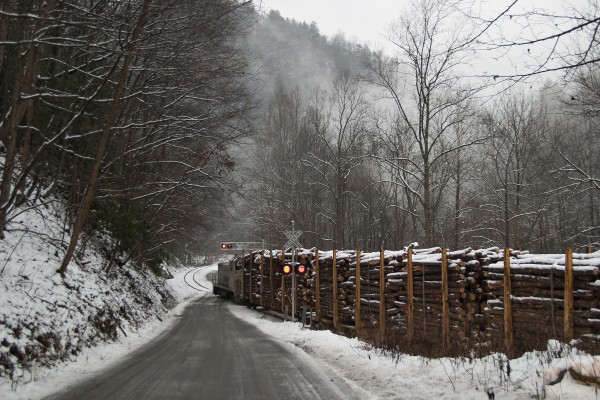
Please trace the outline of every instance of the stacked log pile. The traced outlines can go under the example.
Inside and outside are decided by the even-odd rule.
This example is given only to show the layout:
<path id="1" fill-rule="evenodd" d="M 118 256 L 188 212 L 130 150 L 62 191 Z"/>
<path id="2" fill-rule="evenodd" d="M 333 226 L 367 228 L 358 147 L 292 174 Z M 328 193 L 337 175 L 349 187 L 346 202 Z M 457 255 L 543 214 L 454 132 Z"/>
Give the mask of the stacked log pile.
<path id="1" fill-rule="evenodd" d="M 482 344 L 486 339 L 486 323 L 481 309 L 487 300 L 494 297 L 487 285 L 486 274 L 481 267 L 499 256 L 496 248 L 475 251 L 469 248 L 460 251 L 448 252 L 446 258 L 447 288 L 448 332 L 452 337 L 463 339 L 471 338 Z M 430 249 L 415 249 L 412 257 L 413 293 L 412 316 L 413 324 L 411 336 L 427 337 L 431 341 L 441 343 L 443 332 L 443 301 L 442 256 L 440 247 Z M 387 275 L 387 286 L 393 294 L 395 308 L 387 308 L 396 329 L 408 335 L 409 325 L 409 268 L 407 259 L 395 262 L 400 266 L 400 272 L 394 272 Z"/>
<path id="2" fill-rule="evenodd" d="M 291 277 L 286 277 L 284 282 L 285 286 L 282 286 L 282 275 L 279 268 L 285 263 L 290 263 L 292 259 L 292 253 L 275 250 L 266 250 L 258 252 L 254 252 L 244 256 L 244 292 L 251 305 L 258 306 L 258 305 L 282 312 L 284 311 L 284 304 L 291 305 L 292 298 L 295 294 L 299 310 L 302 305 L 310 305 L 313 295 L 311 288 L 312 279 L 311 274 L 297 277 L 298 283 L 298 290 L 296 294 L 292 291 L 292 284 Z M 300 263 L 309 266 L 314 256 L 310 250 L 297 251 L 295 259 Z"/>
<path id="3" fill-rule="evenodd" d="M 319 252 L 318 256 L 319 260 L 319 278 L 320 304 L 320 318 L 333 324 L 334 318 L 334 309 L 337 309 L 340 323 L 345 324 L 351 324 L 353 316 L 353 308 L 350 307 L 350 290 L 348 284 L 342 285 L 345 282 L 349 282 L 350 274 L 350 258 L 355 256 L 355 251 L 342 251 L 336 252 L 336 276 L 334 280 L 334 262 L 333 251 L 327 252 Z M 316 307 L 316 292 L 317 288 L 311 291 L 311 296 L 307 300 L 308 303 Z M 337 292 L 335 301 L 334 299 L 334 289 Z M 313 278 L 312 285 L 316 284 L 316 279 Z"/>
<path id="4" fill-rule="evenodd" d="M 245 286 L 245 290 L 253 290 L 249 298 L 252 305 L 259 305 L 272 308 L 272 302 L 275 298 L 271 294 L 272 287 L 271 282 L 271 276 L 270 267 L 276 263 L 276 253 L 266 250 L 258 252 L 252 252 L 245 257 L 245 283 L 250 282 L 250 286 Z M 273 283 L 275 283 L 275 275 L 273 275 Z M 270 260 L 273 256 L 274 260 Z"/>
<path id="5" fill-rule="evenodd" d="M 266 250 L 258 252 L 251 252 L 244 255 L 243 269 L 244 273 L 243 288 L 244 292 L 244 296 L 252 306 L 263 305 L 271 307 L 270 277 L 269 264 L 270 258 L 273 257 L 276 259 L 276 253 Z"/>
<path id="6" fill-rule="evenodd" d="M 381 293 L 381 269 L 382 261 L 380 252 L 360 254 L 360 308 L 361 312 L 359 325 L 362 331 L 367 334 L 375 329 L 379 329 L 381 324 L 381 304 L 382 300 Z M 383 253 L 384 283 L 383 310 L 395 309 L 394 295 L 386 289 L 387 275 L 396 272 L 400 271 L 398 260 L 402 260 L 406 255 L 405 251 L 395 252 L 389 251 Z M 351 262 L 351 277 L 350 281 L 353 285 L 350 289 L 352 293 L 356 293 L 356 269 L 358 264 L 356 255 Z M 351 299 L 355 301 L 355 295 Z"/>
<path id="7" fill-rule="evenodd" d="M 447 253 L 448 297 L 448 316 L 450 323 L 450 328 L 457 338 L 474 338 L 479 342 L 487 340 L 490 332 L 486 332 L 487 322 L 482 311 L 488 300 L 496 298 L 487 284 L 487 273 L 482 267 L 503 258 L 498 248 L 494 248 L 475 251 L 470 248 Z M 440 339 L 442 332 L 442 257 L 440 248 L 412 249 L 413 287 L 412 328 L 414 335 L 425 335 L 434 340 Z M 406 334 L 408 330 L 408 251 L 384 251 L 385 307 L 387 327 L 401 334 Z M 380 281 L 380 253 L 361 253 L 361 287 L 360 291 L 361 311 L 361 327 L 367 330 L 379 327 L 381 306 Z M 356 270 L 357 262 L 356 251 L 337 252 L 338 313 L 342 324 L 355 324 L 356 302 Z M 330 301 L 333 295 L 333 260 L 332 251 L 320 255 L 321 303 L 322 315 L 333 320 L 333 308 Z"/>
<path id="8" fill-rule="evenodd" d="M 333 294 L 333 252 L 320 252 L 315 256 L 315 261 L 319 260 L 318 271 L 315 270 L 311 287 L 312 287 L 313 296 L 307 301 L 317 309 L 317 291 L 319 294 L 319 315 L 317 315 L 320 324 L 324 323 L 332 324 L 334 319 L 333 310 L 333 302 L 332 298 Z M 313 263 L 313 269 L 316 269 L 316 265 Z M 318 282 L 316 275 L 318 272 Z"/>
<path id="9" fill-rule="evenodd" d="M 511 270 L 511 294 L 512 320 L 516 346 L 525 345 L 521 350 L 533 348 L 543 348 L 549 338 L 562 338 L 564 329 L 565 281 L 565 254 L 538 255 L 513 253 L 510 260 Z M 573 254 L 573 327 L 575 336 L 598 334 L 600 330 L 600 289 L 599 278 L 600 254 Z M 501 333 L 503 329 L 504 299 L 502 293 L 504 282 L 504 261 L 488 264 L 485 269 L 488 273 L 488 286 L 494 291 L 500 294 L 496 300 L 488 301 L 485 311 L 489 330 Z"/>
<path id="10" fill-rule="evenodd" d="M 396 335 L 401 341 L 408 337 L 438 343 L 447 334 L 454 346 L 459 338 L 468 349 L 477 346 L 481 351 L 497 350 L 504 345 L 504 252 L 497 248 L 474 250 L 470 248 L 456 251 L 446 251 L 447 296 L 445 306 L 443 295 L 443 257 L 441 248 L 419 249 L 414 247 L 411 251 L 412 273 L 409 273 L 408 249 L 383 252 L 383 263 L 379 252 L 358 254 L 354 251 L 341 251 L 333 252 L 302 249 L 295 256 L 300 263 L 310 266 L 309 273 L 298 278 L 297 311 L 303 305 L 317 311 L 317 296 L 321 326 L 340 329 L 356 326 L 365 337 L 377 332 L 383 322 L 387 336 Z M 536 255 L 510 250 L 512 327 L 515 343 L 534 348 L 538 345 L 543 345 L 551 338 L 562 339 L 564 330 L 565 255 Z M 600 253 L 573 255 L 573 328 L 575 337 L 590 336 L 598 343 L 597 336 L 600 331 Z M 286 278 L 285 288 L 281 286 L 280 265 L 292 259 L 292 253 L 266 252 L 246 256 L 245 288 L 252 288 L 252 303 L 282 311 L 283 298 L 289 306 L 293 295 L 291 278 Z M 360 297 L 357 293 L 358 256 L 360 256 Z M 382 263 L 384 267 L 384 292 L 382 297 L 380 284 Z M 356 321 L 357 303 L 360 302 L 360 320 Z M 273 282 L 270 281 L 269 263 L 273 266 Z M 444 307 L 447 311 L 447 326 L 444 320 Z M 381 319 L 381 310 L 386 313 Z M 317 258 L 319 267 L 316 275 Z"/>

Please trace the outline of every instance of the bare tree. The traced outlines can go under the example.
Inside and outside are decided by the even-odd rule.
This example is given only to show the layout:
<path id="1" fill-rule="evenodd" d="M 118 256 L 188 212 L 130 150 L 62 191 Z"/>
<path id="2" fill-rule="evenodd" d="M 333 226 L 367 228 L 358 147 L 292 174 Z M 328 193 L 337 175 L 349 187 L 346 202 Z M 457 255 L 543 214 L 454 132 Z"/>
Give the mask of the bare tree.
<path id="1" fill-rule="evenodd" d="M 104 214 L 105 221 L 119 229 L 130 243 L 119 245 L 148 265 L 157 264 L 167 254 L 180 254 L 197 240 L 199 232 L 210 229 L 215 223 L 215 216 L 224 209 L 236 185 L 229 175 L 237 162 L 227 149 L 237 145 L 249 132 L 248 113 L 252 106 L 245 86 L 247 79 L 247 63 L 244 51 L 239 46 L 239 38 L 244 32 L 244 13 L 237 1 L 204 1 L 201 8 L 193 1 L 162 2 L 152 10 L 150 26 L 160 28 L 158 35 L 151 30 L 146 31 L 148 38 L 139 49 L 136 67 L 132 72 L 120 119 L 114 129 L 113 140 L 104 163 L 104 172 L 96 201 L 104 209 L 117 209 L 131 218 L 120 219 Z"/>
<path id="2" fill-rule="evenodd" d="M 96 154 L 83 198 L 79 208 L 72 232 L 70 242 L 58 272 L 63 276 L 73 256 L 80 235 L 90 210 L 91 204 L 95 194 L 95 189 L 99 176 L 100 167 L 104 157 L 109 138 L 120 108 L 122 97 L 124 93 L 126 83 L 129 78 L 129 70 L 134 59 L 135 49 L 138 43 L 142 30 L 145 26 L 151 0 L 143 0 L 143 2 L 132 31 L 130 40 L 125 47 L 123 63 L 117 76 L 117 82 L 109 112 L 104 122 L 99 140 Z"/>
<path id="3" fill-rule="evenodd" d="M 424 232 L 423 239 L 426 245 L 432 245 L 434 238 L 434 230 L 440 196 L 449 178 L 442 168 L 447 156 L 458 149 L 477 143 L 477 139 L 460 143 L 452 134 L 452 127 L 464 120 L 467 115 L 464 111 L 475 91 L 462 83 L 460 67 L 465 65 L 471 55 L 467 51 L 472 42 L 463 25 L 452 19 L 454 8 L 445 2 L 434 0 L 423 0 L 414 2 L 410 13 L 403 15 L 392 28 L 390 39 L 397 49 L 397 59 L 387 60 L 380 54 L 371 66 L 372 75 L 371 82 L 386 91 L 395 105 L 399 124 L 397 131 L 405 136 L 398 140 L 414 143 L 414 151 L 409 145 L 403 146 L 410 152 L 399 155 L 398 160 L 390 160 L 402 169 L 399 182 L 415 199 L 420 210 L 413 212 Z"/>
<path id="4" fill-rule="evenodd" d="M 247 116 L 250 105 L 245 86 L 247 65 L 238 40 L 244 29 L 244 2 L 229 0 L 212 0 L 203 2 L 135 0 L 113 2 L 105 0 L 65 2 L 7 1 L 0 2 L 0 75 L 3 79 L 0 132 L 4 154 L 0 187 L 0 231 L 4 232 L 13 210 L 25 202 L 53 194 L 64 197 L 75 215 L 71 238 L 60 272 L 64 273 L 86 227 L 106 227 L 119 237 L 118 243 L 143 263 L 161 252 L 176 251 L 192 241 L 198 228 L 211 219 L 208 209 L 219 204 L 223 191 L 231 182 L 227 177 L 234 164 L 226 149 L 249 131 Z"/>
<path id="5" fill-rule="evenodd" d="M 365 148 L 365 141 L 369 132 L 369 107 L 361 82 L 354 76 L 348 72 L 343 72 L 335 79 L 332 90 L 327 98 L 316 94 L 309 111 L 309 130 L 316 139 L 316 150 L 311 151 L 306 163 L 320 176 L 317 185 L 328 193 L 332 203 L 331 207 L 321 208 L 319 215 L 331 223 L 334 227 L 334 247 L 343 248 L 346 244 L 347 234 L 346 229 L 349 194 L 348 187 L 352 172 L 363 163 L 367 156 Z"/>
<path id="6" fill-rule="evenodd" d="M 487 228 L 495 232 L 491 237 L 501 237 L 501 245 L 517 248 L 529 248 L 537 239 L 536 232 L 540 218 L 546 213 L 549 200 L 553 193 L 552 186 L 547 186 L 547 182 L 549 148 L 547 139 L 549 131 L 545 108 L 540 102 L 521 93 L 517 93 L 497 101 L 486 118 L 490 138 L 484 157 L 491 161 L 483 174 L 489 201 L 482 206 L 491 213 L 487 216 L 483 216 L 482 220 L 486 221 Z"/>
<path id="7" fill-rule="evenodd" d="M 598 161 L 599 140 L 600 94 L 600 85 L 597 68 L 588 66 L 576 72 L 572 92 L 567 94 L 558 105 L 554 105 L 555 114 L 560 116 L 554 123 L 554 130 L 552 138 L 552 147 L 556 155 L 557 173 L 561 179 L 560 196 L 570 206 L 562 208 L 562 212 L 555 212 L 561 230 L 559 233 L 561 244 L 586 246 L 600 243 L 600 234 L 598 208 L 598 199 L 600 195 L 600 172 Z"/>
<path id="8" fill-rule="evenodd" d="M 0 138 L 2 142 L 5 156 L 0 184 L 0 239 L 3 239 L 7 221 L 7 216 L 16 199 L 16 192 L 13 188 L 22 188 L 22 182 L 15 185 L 14 176 L 18 153 L 17 147 L 24 132 L 26 136 L 24 149 L 29 149 L 27 144 L 30 139 L 31 119 L 34 104 L 31 97 L 36 92 L 39 73 L 40 60 L 46 48 L 45 41 L 48 36 L 46 32 L 53 20 L 52 15 L 55 10 L 57 2 L 51 1 L 42 5 L 32 1 L 23 2 L 3 1 L 0 14 L 0 67 L 3 78 L 2 107 L 2 119 L 0 125 Z M 24 157 L 28 158 L 29 154 Z"/>
<path id="9" fill-rule="evenodd" d="M 471 14 L 472 18 L 482 27 L 480 33 L 474 38 L 481 50 L 494 53 L 496 58 L 513 57 L 514 72 L 494 72 L 493 79 L 501 79 L 520 80 L 537 75 L 560 71 L 567 74 L 587 65 L 594 65 L 600 62 L 598 43 L 598 30 L 600 26 L 600 9 L 596 1 L 590 0 L 585 4 L 569 2 L 560 3 L 560 9 L 550 9 L 548 5 L 533 5 L 529 8 L 520 7 L 521 3 L 515 0 L 503 5 L 500 12 L 489 17 Z"/>
<path id="10" fill-rule="evenodd" d="M 307 104 L 300 90 L 297 86 L 288 90 L 282 81 L 278 81 L 273 98 L 267 108 L 262 130 L 256 138 L 257 142 L 252 159 L 260 162 L 250 162 L 247 196 L 253 221 L 271 244 L 280 239 L 280 232 L 288 227 L 293 219 L 309 238 L 314 229 L 314 212 L 312 212 L 311 202 L 315 195 L 310 193 L 309 186 L 310 177 L 303 161 L 313 144 L 306 131 L 305 120 Z"/>

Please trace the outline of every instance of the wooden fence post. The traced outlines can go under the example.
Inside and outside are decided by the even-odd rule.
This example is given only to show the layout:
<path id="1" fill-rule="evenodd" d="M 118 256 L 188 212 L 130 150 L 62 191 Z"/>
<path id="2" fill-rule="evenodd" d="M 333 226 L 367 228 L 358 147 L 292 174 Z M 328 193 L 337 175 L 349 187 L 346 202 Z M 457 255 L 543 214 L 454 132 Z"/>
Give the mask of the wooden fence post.
<path id="1" fill-rule="evenodd" d="M 316 289 L 315 293 L 316 295 L 316 320 L 319 321 L 321 320 L 321 305 L 320 282 L 320 278 L 319 257 L 319 253 L 318 249 L 315 249 L 315 281 Z"/>
<path id="2" fill-rule="evenodd" d="M 254 252 L 250 251 L 249 256 L 249 274 L 250 272 L 249 281 L 249 299 L 251 305 L 253 303 L 252 286 L 252 280 L 253 260 L 253 253 Z"/>
<path id="3" fill-rule="evenodd" d="M 260 286 L 259 290 L 260 302 L 259 302 L 261 306 L 264 306 L 263 296 L 264 294 L 264 289 L 263 291 L 264 285 L 264 250 L 261 250 L 261 255 L 260 274 Z"/>
<path id="4" fill-rule="evenodd" d="M 412 342 L 414 331 L 414 290 L 413 273 L 412 252 L 412 248 L 409 248 L 407 258 L 407 270 L 408 274 L 407 279 L 407 330 L 407 338 L 409 342 Z"/>
<path id="5" fill-rule="evenodd" d="M 510 248 L 504 248 L 504 279 L 503 283 L 504 295 L 504 301 L 503 305 L 504 309 L 504 332 L 505 350 L 510 357 L 513 353 L 513 322 L 512 313 L 511 290 L 511 275 L 510 252 Z"/>
<path id="6" fill-rule="evenodd" d="M 281 274 L 282 284 L 281 283 L 282 298 L 281 311 L 285 316 L 286 320 L 287 319 L 287 315 L 285 315 L 285 307 L 286 303 L 285 298 L 286 300 L 285 285 L 285 275 Z M 282 264 L 280 265 L 285 265 L 285 250 L 282 250 Z"/>
<path id="7" fill-rule="evenodd" d="M 339 325 L 338 302 L 338 293 L 337 270 L 337 252 L 334 248 L 333 253 L 333 273 L 332 271 L 333 277 L 333 305 L 332 303 L 333 311 L 333 317 L 334 329 L 337 330 L 339 329 Z"/>
<path id="8" fill-rule="evenodd" d="M 380 331 L 381 343 L 383 344 L 385 340 L 386 336 L 386 309 L 385 286 L 385 269 L 384 265 L 385 261 L 384 256 L 384 249 L 385 248 L 381 247 L 380 252 L 380 288 L 379 286 L 380 292 Z"/>
<path id="9" fill-rule="evenodd" d="M 270 260 L 269 264 L 270 282 L 270 309 L 274 310 L 274 300 L 275 302 L 274 295 L 274 280 L 273 259 L 273 252 L 274 251 L 270 250 Z"/>
<path id="10" fill-rule="evenodd" d="M 244 283 L 245 279 L 245 272 L 246 274 L 245 267 L 245 250 L 242 249 L 242 269 L 241 290 L 241 294 L 242 302 L 244 301 L 245 287 Z"/>
<path id="11" fill-rule="evenodd" d="M 442 250 L 442 329 L 443 345 L 446 351 L 449 347 L 449 322 L 448 285 L 448 278 L 447 255 L 447 249 L 444 247 Z"/>
<path id="12" fill-rule="evenodd" d="M 565 343 L 569 343 L 573 338 L 573 330 L 574 326 L 573 319 L 574 302 L 573 291 L 574 286 L 573 283 L 573 248 L 567 248 L 565 256 L 565 273 L 564 296 L 564 339 Z"/>
<path id="13" fill-rule="evenodd" d="M 356 335 L 359 339 L 361 335 L 362 322 L 361 313 L 361 268 L 360 264 L 361 260 L 361 254 L 360 250 L 357 250 L 356 267 L 356 290 L 355 297 L 356 295 L 355 304 L 355 323 Z"/>

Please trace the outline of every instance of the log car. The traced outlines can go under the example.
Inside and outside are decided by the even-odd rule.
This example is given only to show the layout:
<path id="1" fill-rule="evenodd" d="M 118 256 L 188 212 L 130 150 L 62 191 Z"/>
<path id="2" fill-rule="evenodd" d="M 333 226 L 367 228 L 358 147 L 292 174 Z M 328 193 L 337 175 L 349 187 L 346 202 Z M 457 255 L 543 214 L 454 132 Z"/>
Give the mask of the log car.
<path id="1" fill-rule="evenodd" d="M 243 277 L 242 264 L 242 257 L 236 257 L 226 262 L 218 263 L 218 268 L 216 277 L 213 276 L 213 294 L 228 298 L 233 298 L 237 303 L 242 302 L 242 281 Z"/>

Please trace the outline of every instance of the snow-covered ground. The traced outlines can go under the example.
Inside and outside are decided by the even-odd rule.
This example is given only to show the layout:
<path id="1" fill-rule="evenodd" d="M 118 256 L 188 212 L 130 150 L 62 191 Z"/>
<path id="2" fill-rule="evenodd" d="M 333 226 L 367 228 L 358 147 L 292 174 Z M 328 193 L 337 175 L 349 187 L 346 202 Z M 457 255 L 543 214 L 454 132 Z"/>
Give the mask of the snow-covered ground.
<path id="1" fill-rule="evenodd" d="M 594 361 L 600 364 L 600 358 L 577 354 L 576 350 L 563 349 L 550 360 L 547 352 L 529 353 L 518 359 L 510 360 L 510 378 L 507 374 L 506 357 L 500 354 L 473 360 L 455 358 L 433 359 L 404 355 L 397 357 L 387 356 L 363 342 L 334 334 L 329 331 L 313 331 L 302 328 L 301 323 L 284 322 L 267 319 L 260 313 L 243 307 L 233 305 L 229 308 L 237 316 L 251 323 L 264 332 L 300 348 L 329 365 L 339 374 L 371 394 L 373 399 L 447 399 L 476 400 L 489 399 L 488 391 L 494 394 L 495 399 L 554 399 L 569 400 L 600 399 L 600 388 L 586 385 L 573 380 L 567 372 L 560 383 L 549 385 L 562 372 L 577 362 L 587 367 Z M 548 345 L 559 347 L 557 342 Z"/>
<path id="2" fill-rule="evenodd" d="M 166 289 L 163 279 L 129 264 L 114 266 L 107 272 L 106 246 L 110 246 L 110 238 L 99 233 L 87 238 L 86 245 L 78 250 L 76 260 L 71 263 L 63 280 L 57 273 L 69 235 L 65 231 L 64 212 L 57 203 L 23 210 L 12 222 L 4 240 L 0 241 L 0 399 L 38 399 L 110 367 L 132 351 L 166 331 L 174 323 L 189 300 L 198 296 L 212 296 L 210 283 L 205 276 L 217 266 L 200 268 L 182 267 L 171 270 L 175 278 L 167 280 Z M 549 343 L 549 351 L 530 353 L 508 363 L 503 355 L 497 354 L 481 359 L 427 359 L 422 357 L 385 355 L 363 342 L 323 331 L 304 330 L 300 323 L 285 322 L 231 303 L 230 310 L 262 331 L 330 366 L 351 385 L 356 385 L 376 399 L 488 399 L 488 390 L 498 399 L 600 399 L 600 388 L 586 385 L 573 379 L 568 369 L 574 366 L 579 369 L 596 369 L 595 376 L 600 376 L 600 357 L 590 357 L 553 341 Z"/>
<path id="3" fill-rule="evenodd" d="M 97 231 L 91 236 L 85 236 L 63 278 L 58 272 L 70 237 L 66 228 L 65 213 L 58 200 L 36 207 L 25 207 L 14 215 L 5 234 L 5 239 L 0 241 L 0 383 L 6 381 L 18 385 L 37 378 L 37 374 L 43 374 L 46 367 L 51 367 L 59 361 L 75 356 L 85 349 L 136 331 L 152 319 L 160 318 L 179 302 L 177 296 L 169 292 L 164 283 L 164 279 L 145 269 L 116 258 L 110 267 L 106 257 L 115 242 L 107 235 Z"/>
<path id="4" fill-rule="evenodd" d="M 360 341 L 332 334 L 328 331 L 313 331 L 303 328 L 300 323 L 284 322 L 248 308 L 231 303 L 230 310 L 237 316 L 254 325 L 264 332 L 302 350 L 309 355 L 330 366 L 351 385 L 356 385 L 371 394 L 371 399 L 488 399 L 488 389 L 492 390 L 496 399 L 552 399 L 573 400 L 600 399 L 600 388 L 585 385 L 574 380 L 567 371 L 560 383 L 550 385 L 560 373 L 575 363 L 589 366 L 594 359 L 565 348 L 561 350 L 553 349 L 549 352 L 529 353 L 518 359 L 510 361 L 510 377 L 508 376 L 506 358 L 500 354 L 470 361 L 466 359 L 429 359 L 412 356 L 389 357 Z M 7 382 L 0 386 L 0 398 L 13 399 L 33 399 L 40 398 L 88 376 L 108 368 L 128 353 L 161 334 L 172 325 L 188 302 L 184 300 L 161 321 L 153 321 L 137 332 L 121 338 L 115 343 L 103 344 L 91 349 L 86 349 L 70 362 L 37 374 L 37 380 L 19 387 L 14 392 Z M 169 281 L 170 286 L 180 300 L 194 298 L 193 296 L 212 296 L 211 292 L 200 292 L 190 287 L 184 280 L 190 280 L 189 267 L 174 272 L 175 278 Z M 215 270 L 215 266 L 199 270 L 195 277 L 199 285 L 210 286 L 205 274 Z"/>

